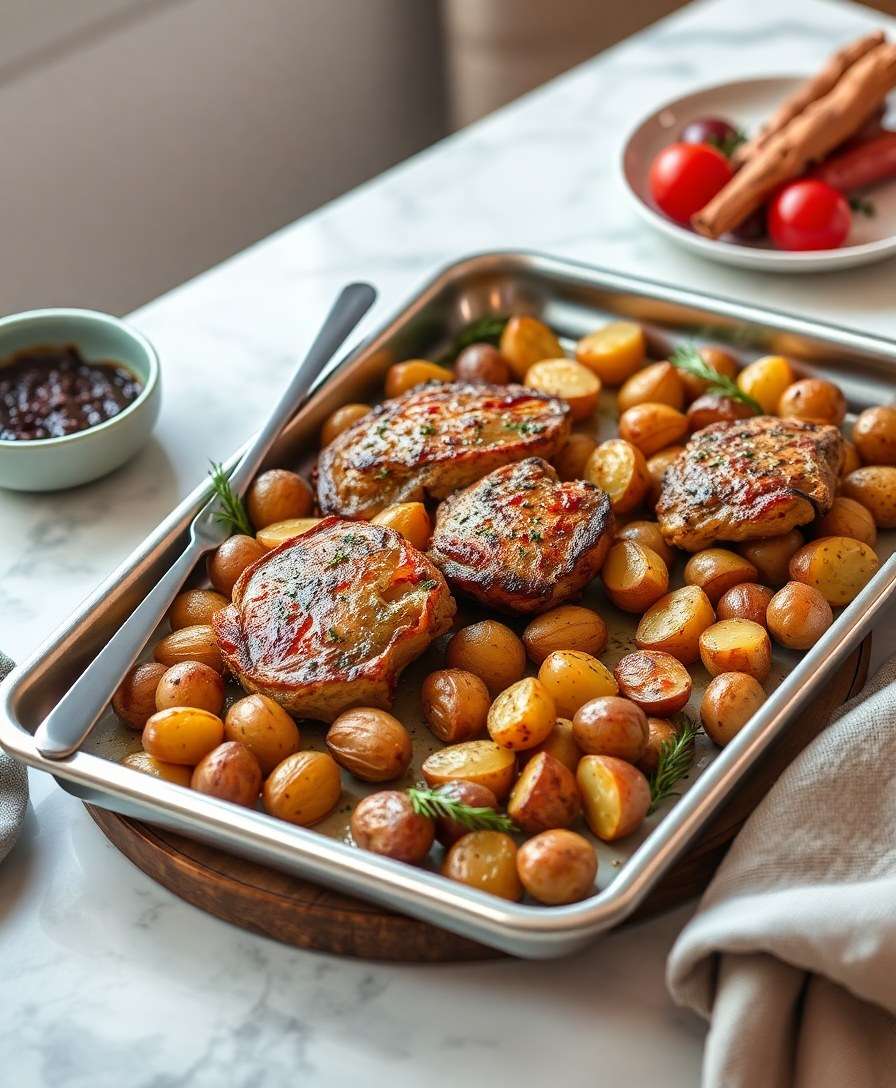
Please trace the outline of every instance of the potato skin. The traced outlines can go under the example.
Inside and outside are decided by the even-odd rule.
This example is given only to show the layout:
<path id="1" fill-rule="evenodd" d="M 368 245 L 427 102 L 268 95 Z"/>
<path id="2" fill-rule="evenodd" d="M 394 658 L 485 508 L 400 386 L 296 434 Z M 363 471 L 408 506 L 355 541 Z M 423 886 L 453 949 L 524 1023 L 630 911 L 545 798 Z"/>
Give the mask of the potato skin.
<path id="1" fill-rule="evenodd" d="M 693 401 L 686 413 L 689 432 L 694 433 L 714 423 L 748 418 L 754 414 L 748 405 L 734 398 L 719 394 L 705 393 Z"/>
<path id="2" fill-rule="evenodd" d="M 257 531 L 272 524 L 290 519 L 306 517 L 314 508 L 314 496 L 309 484 L 299 474 L 283 469 L 272 469 L 261 474 L 254 480 L 247 493 L 246 506 L 251 522 Z"/>
<path id="3" fill-rule="evenodd" d="M 836 496 L 830 510 L 815 522 L 816 536 L 842 536 L 861 541 L 873 548 L 877 539 L 877 530 L 874 519 L 870 511 L 858 501 L 844 496 Z"/>
<path id="4" fill-rule="evenodd" d="M 663 485 L 665 474 L 670 466 L 684 450 L 684 445 L 672 445 L 651 456 L 646 463 L 648 474 L 650 479 L 647 496 L 649 504 L 652 510 L 658 502 Z"/>
<path id="5" fill-rule="evenodd" d="M 604 383 L 613 386 L 620 385 L 641 367 L 645 359 L 646 345 L 643 330 L 635 322 L 613 322 L 582 338 L 576 346 L 576 359 L 596 373 Z"/>
<path id="6" fill-rule="evenodd" d="M 518 875 L 527 893 L 543 905 L 563 905 L 583 900 L 593 891 L 598 866 L 596 853 L 591 844 L 581 835 L 564 829 L 543 831 L 527 841 L 519 848 L 516 859 Z"/>
<path id="7" fill-rule="evenodd" d="M 243 571 L 265 555 L 266 550 L 254 537 L 238 534 L 227 539 L 209 558 L 207 567 L 209 578 L 215 590 L 230 599 L 233 588 Z"/>
<path id="8" fill-rule="evenodd" d="M 515 315 L 509 319 L 502 333 L 499 344 L 499 350 L 515 376 L 520 380 L 524 379 L 530 367 L 541 360 L 559 358 L 564 354 L 560 342 L 549 327 L 537 319 L 528 315 Z"/>
<path id="9" fill-rule="evenodd" d="M 508 900 L 517 901 L 522 898 L 523 890 L 516 868 L 517 847 L 512 838 L 501 831 L 472 831 L 453 844 L 447 853 L 441 867 L 441 873 L 451 879 Z"/>
<path id="10" fill-rule="evenodd" d="M 220 717 L 223 706 L 225 691 L 224 683 L 220 674 L 208 666 L 197 661 L 183 661 L 167 669 L 159 681 L 155 696 L 156 710 L 162 710 L 177 706 L 185 706 L 205 710 Z"/>
<path id="11" fill-rule="evenodd" d="M 209 752 L 222 743 L 224 727 L 220 718 L 204 710 L 182 707 L 175 707 L 154 713 L 148 720 L 142 734 L 143 747 L 149 754 L 164 762 L 195 766 Z"/>
<path id="12" fill-rule="evenodd" d="M 704 693 L 700 709 L 701 720 L 706 733 L 718 746 L 723 747 L 734 738 L 765 700 L 765 692 L 756 677 L 740 672 L 724 672 L 713 678 Z"/>
<path id="13" fill-rule="evenodd" d="M 446 648 L 446 663 L 448 667 L 468 671 L 482 679 L 493 697 L 523 677 L 526 666 L 526 652 L 522 642 L 512 630 L 498 621 L 486 620 L 463 627 L 452 637 Z"/>
<path id="14" fill-rule="evenodd" d="M 627 541 L 639 544 L 650 549 L 661 558 L 668 568 L 675 561 L 675 551 L 664 539 L 657 522 L 646 520 L 634 520 L 616 530 L 615 539 L 619 541 Z"/>
<path id="15" fill-rule="evenodd" d="M 601 578 L 607 595 L 615 606 L 623 611 L 641 614 L 668 592 L 669 584 L 669 571 L 661 556 L 645 545 L 629 540 L 621 540 L 611 546 L 601 571 Z"/>
<path id="16" fill-rule="evenodd" d="M 778 643 L 787 648 L 801 650 L 809 649 L 833 623 L 833 613 L 830 605 L 818 590 L 808 585 L 796 581 L 788 583 L 774 595 L 767 608 L 767 623 L 769 632 Z"/>
<path id="17" fill-rule="evenodd" d="M 215 612 L 227 606 L 230 602 L 228 598 L 213 590 L 195 589 L 182 592 L 175 599 L 169 612 L 168 618 L 172 630 L 198 625 L 209 625 Z"/>
<path id="18" fill-rule="evenodd" d="M 742 370 L 737 378 L 738 386 L 759 403 L 766 414 L 775 414 L 784 391 L 795 381 L 795 375 L 789 360 L 782 356 L 765 356 L 751 363 Z"/>
<path id="19" fill-rule="evenodd" d="M 743 672 L 755 677 L 760 682 L 765 680 L 771 669 L 771 646 L 768 634 L 764 627 L 749 620 L 734 619 L 716 622 L 701 634 L 699 644 L 701 658 L 705 667 L 712 677 L 724 672 Z"/>
<path id="20" fill-rule="evenodd" d="M 427 548 L 432 532 L 432 522 L 424 505 L 420 502 L 394 503 L 378 513 L 371 519 L 373 524 L 393 529 L 419 550 L 423 551 Z"/>
<path id="21" fill-rule="evenodd" d="M 791 556 L 804 544 L 804 538 L 798 530 L 794 529 L 785 534 L 743 543 L 737 547 L 737 551 L 756 568 L 761 583 L 774 587 L 780 586 L 789 579 L 789 563 Z"/>
<path id="22" fill-rule="evenodd" d="M 189 661 L 199 662 L 223 675 L 225 668 L 211 625 L 194 625 L 171 632 L 157 643 L 153 651 L 154 659 L 168 668 L 179 663 Z"/>
<path id="23" fill-rule="evenodd" d="M 619 436 L 641 450 L 645 457 L 649 457 L 669 446 L 677 443 L 688 434 L 688 420 L 683 414 L 667 404 L 655 403 L 642 403 L 630 408 L 621 415 L 618 426 Z"/>
<path id="24" fill-rule="evenodd" d="M 825 423 L 839 426 L 845 418 L 847 406 L 843 392 L 833 383 L 823 379 L 803 379 L 792 384 L 785 390 L 780 399 L 777 414 L 784 418 L 796 418 L 819 423 Z"/>
<path id="25" fill-rule="evenodd" d="M 689 664 L 699 657 L 699 638 L 703 631 L 715 622 L 715 613 L 705 592 L 697 586 L 685 586 L 668 594 L 655 603 L 644 615 L 638 625 L 635 637 L 635 645 L 640 649 L 650 649 L 669 653 L 684 664 Z"/>
<path id="26" fill-rule="evenodd" d="M 617 397 L 618 412 L 623 413 L 632 407 L 646 403 L 663 403 L 681 412 L 684 405 L 685 393 L 680 371 L 669 362 L 665 361 L 648 365 L 628 378 L 619 390 Z"/>
<path id="27" fill-rule="evenodd" d="M 322 819 L 334 809 L 342 794 L 341 778 L 338 765 L 329 754 L 315 751 L 300 751 L 287 756 L 266 779 L 263 789 L 264 808 L 270 815 L 301 826 L 310 826 Z"/>
<path id="28" fill-rule="evenodd" d="M 612 674 L 600 661 L 588 654 L 576 651 L 553 651 L 542 663 L 539 670 L 539 680 L 553 700 L 556 716 L 571 718 L 579 708 L 591 699 L 604 695 L 615 695 L 618 689 Z"/>
<path id="29" fill-rule="evenodd" d="M 523 633 L 522 640 L 529 657 L 536 665 L 541 665 L 554 650 L 573 650 L 597 656 L 603 652 L 607 644 L 607 625 L 595 610 L 575 605 L 561 605 L 537 616 L 529 622 Z"/>
<path id="30" fill-rule="evenodd" d="M 574 774 L 565 766 L 546 752 L 541 752 L 527 763 L 512 789 L 507 807 L 508 814 L 517 826 L 526 832 L 534 833 L 550 829 L 567 827 L 574 822 L 580 811 L 581 803 Z"/>
<path id="31" fill-rule="evenodd" d="M 394 398 L 423 383 L 432 381 L 449 382 L 454 379 L 453 373 L 446 368 L 427 360 L 421 359 L 413 359 L 392 365 L 387 372 L 385 380 L 385 393 L 387 398 Z"/>
<path id="32" fill-rule="evenodd" d="M 360 403 L 349 403 L 334 411 L 325 422 L 321 431 L 320 444 L 322 448 L 332 443 L 340 434 L 369 413 L 371 409 L 371 405 Z"/>
<path id="33" fill-rule="evenodd" d="M 612 756 L 592 754 L 584 756 L 577 771 L 577 780 L 587 823 L 596 837 L 607 843 L 628 836 L 640 826 L 650 807 L 650 786 L 644 774 L 630 763 Z"/>
<path id="34" fill-rule="evenodd" d="M 486 786 L 500 802 L 509 794 L 516 772 L 516 758 L 510 749 L 500 747 L 491 740 L 474 740 L 447 747 L 431 754 L 420 767 L 425 782 L 432 787 L 439 787 L 451 781 L 462 780 Z"/>
<path id="35" fill-rule="evenodd" d="M 225 741 L 203 757 L 193 771 L 190 784 L 194 790 L 247 807 L 254 806 L 262 785 L 262 773 L 258 762 L 248 749 L 237 742 Z"/>
<path id="36" fill-rule="evenodd" d="M 669 654 L 657 651 L 639 650 L 623 656 L 614 670 L 614 675 L 622 695 L 638 705 L 647 714 L 664 716 L 675 713 L 686 705 L 691 695 L 692 681 L 687 669 L 675 658 Z"/>
<path id="37" fill-rule="evenodd" d="M 547 738 L 534 748 L 523 751 L 518 756 L 518 764 L 521 770 L 529 760 L 541 752 L 546 752 L 574 772 L 583 753 L 575 739 L 572 720 L 560 716 L 556 721 L 554 726 Z"/>
<path id="38" fill-rule="evenodd" d="M 734 619 L 747 619 L 767 627 L 767 607 L 773 596 L 773 591 L 767 587 L 753 582 L 746 582 L 729 588 L 718 601 L 717 613 L 719 620 Z"/>
<path id="39" fill-rule="evenodd" d="M 857 418 L 852 431 L 852 439 L 863 462 L 869 465 L 896 466 L 896 408 L 892 404 L 865 409 Z"/>
<path id="40" fill-rule="evenodd" d="M 585 476 L 586 465 L 597 446 L 596 440 L 589 435 L 581 433 L 573 433 L 559 453 L 554 456 L 553 463 L 561 481 L 584 480 Z"/>
<path id="41" fill-rule="evenodd" d="M 486 343 L 474 343 L 465 348 L 458 356 L 454 365 L 455 380 L 480 384 L 507 384 L 512 376 L 508 362 L 493 345 Z"/>
<path id="42" fill-rule="evenodd" d="M 698 348 L 698 353 L 707 364 L 718 373 L 733 379 L 737 377 L 739 365 L 736 359 L 730 352 L 715 346 L 706 346 Z M 707 392 L 709 385 L 707 381 L 685 371 L 680 371 L 681 379 L 685 389 L 686 399 L 691 402 Z"/>
<path id="43" fill-rule="evenodd" d="M 429 674 L 424 680 L 421 692 L 423 715 L 427 724 L 436 737 L 445 743 L 451 744 L 473 739 L 484 734 L 491 697 L 484 681 L 472 673 L 461 669 L 442 669 Z"/>
<path id="44" fill-rule="evenodd" d="M 581 750 L 586 754 L 612 756 L 635 764 L 642 757 L 648 741 L 649 729 L 646 713 L 636 704 L 625 698 L 614 696 L 607 696 L 590 701 L 577 712 L 573 720 L 573 735 Z"/>
<path id="45" fill-rule="evenodd" d="M 648 717 L 648 741 L 641 758 L 637 761 L 636 765 L 645 775 L 649 776 L 655 773 L 658 767 L 660 750 L 664 744 L 675 740 L 678 735 L 679 731 L 673 723 L 665 718 L 653 717 Z"/>
<path id="46" fill-rule="evenodd" d="M 879 561 L 874 551 L 862 542 L 847 537 L 821 537 L 807 544 L 792 556 L 789 567 L 791 579 L 813 587 L 818 590 L 831 606 L 840 606 L 850 603 L 879 569 Z"/>
<path id="47" fill-rule="evenodd" d="M 257 759 L 264 775 L 268 775 L 288 756 L 298 751 L 301 743 L 300 732 L 295 722 L 286 711 L 269 697 L 258 694 L 252 694 L 235 701 L 227 711 L 224 722 L 224 734 L 227 739 L 242 743 Z"/>
<path id="48" fill-rule="evenodd" d="M 859 502 L 870 511 L 878 528 L 883 529 L 896 528 L 896 466 L 866 466 L 853 471 L 844 478 L 841 489 L 842 494 Z"/>
<path id="49" fill-rule="evenodd" d="M 112 701 L 113 710 L 120 720 L 133 729 L 142 730 L 150 716 L 156 712 L 155 698 L 158 685 L 166 670 L 166 666 L 157 662 L 150 662 L 135 666 L 130 670 L 113 696 Z"/>
<path id="50" fill-rule="evenodd" d="M 844 438 L 843 443 L 844 458 L 840 473 L 840 477 L 841 481 L 851 472 L 861 467 L 862 463 L 857 448 L 853 442 Z"/>
<path id="51" fill-rule="evenodd" d="M 334 720 L 326 735 L 327 748 L 336 762 L 362 781 L 373 782 L 389 781 L 400 777 L 406 772 L 412 757 L 412 741 L 406 729 L 398 719 L 381 709 L 360 707 L 345 711 Z"/>
<path id="52" fill-rule="evenodd" d="M 421 864 L 434 842 L 435 827 L 432 820 L 415 812 L 407 794 L 401 791 L 388 790 L 371 794 L 361 799 L 356 806 L 351 816 L 351 833 L 357 847 L 410 864 Z"/>
<path id="53" fill-rule="evenodd" d="M 122 764 L 142 773 L 148 774 L 154 777 L 186 787 L 190 786 L 192 770 L 189 766 L 165 762 L 157 759 L 144 751 L 131 753 L 121 760 Z"/>
<path id="54" fill-rule="evenodd" d="M 438 792 L 449 799 L 458 801 L 472 808 L 489 808 L 497 811 L 498 801 L 493 792 L 483 785 L 463 780 L 453 780 L 439 787 Z M 435 819 L 435 834 L 438 841 L 447 848 L 469 832 L 469 828 L 458 821 L 442 816 Z"/>
<path id="55" fill-rule="evenodd" d="M 687 584 L 701 586 L 711 603 L 714 607 L 726 591 L 736 585 L 746 582 L 754 582 L 758 575 L 758 570 L 749 560 L 726 548 L 708 548 L 693 554 L 686 564 L 684 571 L 684 579 Z"/>
<path id="56" fill-rule="evenodd" d="M 527 676 L 509 687 L 496 698 L 489 710 L 487 717 L 487 727 L 492 740 L 498 745 L 515 751 L 530 748 L 542 742 L 549 734 L 554 725 L 557 715 L 554 699 L 540 680 Z"/>

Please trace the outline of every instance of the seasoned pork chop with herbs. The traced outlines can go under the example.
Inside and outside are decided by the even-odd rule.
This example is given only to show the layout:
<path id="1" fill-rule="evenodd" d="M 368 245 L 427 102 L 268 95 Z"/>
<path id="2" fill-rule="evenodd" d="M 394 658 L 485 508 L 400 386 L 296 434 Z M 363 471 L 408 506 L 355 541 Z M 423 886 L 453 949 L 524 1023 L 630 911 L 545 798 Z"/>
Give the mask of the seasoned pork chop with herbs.
<path id="1" fill-rule="evenodd" d="M 666 471 L 656 513 L 663 536 L 670 543 L 689 551 L 698 551 L 717 541 L 740 541 L 778 536 L 827 512 L 833 503 L 844 454 L 844 442 L 835 426 L 760 415 L 752 419 L 715 423 L 697 432 Z"/>
<path id="2" fill-rule="evenodd" d="M 570 409 L 564 401 L 518 385 L 496 386 L 455 383 L 429 383 L 383 403 L 337 437 L 320 455 L 318 466 L 318 500 L 323 513 L 368 519 L 391 503 L 443 498 L 485 476 L 494 469 L 534 455 L 551 457 L 564 445 L 571 429 Z"/>
<path id="3" fill-rule="evenodd" d="M 614 522 L 607 494 L 595 485 L 579 480 L 561 482 L 553 467 L 538 457 L 500 468 L 443 502 L 438 511 L 430 555 L 451 586 L 490 606 L 517 613 L 539 613 L 579 595 L 600 570 L 613 538 Z"/>
<path id="4" fill-rule="evenodd" d="M 351 706 L 389 707 L 400 671 L 450 627 L 457 607 L 442 575 L 432 562 L 392 529 L 328 517 L 307 532 L 280 545 L 244 571 L 234 587 L 232 604 L 213 615 L 213 627 L 224 661 L 247 691 L 265 694 L 296 715 L 329 722 Z"/>

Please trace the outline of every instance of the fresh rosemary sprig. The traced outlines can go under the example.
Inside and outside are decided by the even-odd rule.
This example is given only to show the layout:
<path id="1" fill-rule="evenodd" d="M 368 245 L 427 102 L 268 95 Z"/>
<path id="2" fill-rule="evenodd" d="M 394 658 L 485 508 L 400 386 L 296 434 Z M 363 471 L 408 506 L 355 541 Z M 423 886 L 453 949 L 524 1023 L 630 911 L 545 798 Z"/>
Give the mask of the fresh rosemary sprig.
<path id="1" fill-rule="evenodd" d="M 472 322 L 459 332 L 449 346 L 443 358 L 447 362 L 453 362 L 464 349 L 475 343 L 488 343 L 497 347 L 509 318 L 501 315 L 487 315 Z"/>
<path id="2" fill-rule="evenodd" d="M 254 531 L 249 520 L 244 504 L 232 489 L 227 472 L 220 463 L 210 462 L 211 466 L 209 471 L 213 489 L 218 498 L 221 508 L 214 514 L 217 521 L 229 528 L 231 532 L 254 536 Z"/>
<path id="3" fill-rule="evenodd" d="M 458 822 L 470 830 L 492 830 L 511 832 L 518 830 L 509 816 L 500 813 L 489 807 L 474 807 L 456 800 L 436 789 L 431 789 L 422 785 L 407 790 L 414 812 L 432 819 L 445 818 Z"/>
<path id="4" fill-rule="evenodd" d="M 848 197 L 848 203 L 851 210 L 868 218 L 873 218 L 876 214 L 876 208 L 874 204 L 870 199 L 856 195 Z"/>
<path id="5" fill-rule="evenodd" d="M 764 410 L 757 401 L 746 393 L 729 377 L 716 371 L 707 364 L 694 346 L 680 346 L 671 355 L 669 361 L 675 366 L 709 383 L 707 392 L 719 394 L 739 401 L 747 405 L 757 414 L 762 415 Z"/>
<path id="6" fill-rule="evenodd" d="M 675 787 L 692 765 L 694 740 L 699 730 L 695 722 L 682 714 L 677 720 L 679 727 L 677 736 L 663 743 L 659 750 L 657 769 L 649 779 L 651 802 L 649 813 L 653 813 L 662 801 L 672 796 L 676 796 Z"/>

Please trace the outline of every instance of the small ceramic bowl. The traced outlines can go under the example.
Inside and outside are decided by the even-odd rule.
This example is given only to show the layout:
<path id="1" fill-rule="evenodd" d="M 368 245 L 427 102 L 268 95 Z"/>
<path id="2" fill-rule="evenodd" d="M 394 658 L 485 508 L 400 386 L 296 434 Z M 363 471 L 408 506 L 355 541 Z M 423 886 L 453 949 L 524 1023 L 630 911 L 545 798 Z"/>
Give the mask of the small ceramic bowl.
<path id="1" fill-rule="evenodd" d="M 138 397 L 117 415 L 88 429 L 60 437 L 36 440 L 0 440 L 0 487 L 25 491 L 46 491 L 68 488 L 94 480 L 121 466 L 145 444 L 157 419 L 160 405 L 160 368 L 155 350 L 141 334 L 114 316 L 90 310 L 53 308 L 29 311 L 0 319 L 0 366 L 13 355 L 29 347 L 74 344 L 88 362 L 113 361 L 124 365 L 138 377 L 144 387 Z"/>

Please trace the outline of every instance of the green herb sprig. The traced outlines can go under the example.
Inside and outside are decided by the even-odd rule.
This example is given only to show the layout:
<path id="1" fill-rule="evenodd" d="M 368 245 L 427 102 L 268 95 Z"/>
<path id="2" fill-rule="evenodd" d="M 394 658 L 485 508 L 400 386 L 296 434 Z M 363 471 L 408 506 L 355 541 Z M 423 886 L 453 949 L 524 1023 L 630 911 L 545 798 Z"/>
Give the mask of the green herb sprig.
<path id="1" fill-rule="evenodd" d="M 432 819 L 445 818 L 458 822 L 470 830 L 495 830 L 505 832 L 514 832 L 518 829 L 509 816 L 500 813 L 489 807 L 476 807 L 465 804 L 445 794 L 440 790 L 419 785 L 407 791 L 414 812 Z"/>
<path id="2" fill-rule="evenodd" d="M 228 475 L 220 463 L 211 462 L 211 467 L 209 472 L 213 489 L 218 498 L 221 508 L 215 514 L 216 520 L 230 529 L 231 532 L 254 536 L 254 531 L 249 520 L 245 507 L 241 499 L 236 495 L 231 486 Z"/>
<path id="3" fill-rule="evenodd" d="M 694 741 L 699 729 L 695 721 L 681 714 L 676 720 L 679 727 L 677 736 L 666 741 L 660 746 L 656 771 L 649 778 L 651 802 L 649 813 L 653 813 L 662 801 L 677 794 L 675 788 L 690 768 L 693 760 L 693 751 Z"/>
<path id="4" fill-rule="evenodd" d="M 747 135 L 742 129 L 735 128 L 733 132 L 721 139 L 710 137 L 705 142 L 719 150 L 726 158 L 731 158 L 735 150 L 747 141 Z"/>
<path id="5" fill-rule="evenodd" d="M 876 214 L 876 206 L 870 199 L 856 195 L 848 197 L 848 202 L 850 209 L 867 218 L 873 218 Z"/>
<path id="6" fill-rule="evenodd" d="M 729 377 L 716 371 L 707 363 L 693 346 L 680 346 L 672 354 L 669 361 L 675 366 L 708 383 L 707 392 L 718 394 L 740 401 L 752 409 L 758 415 L 764 414 L 761 405 L 753 398 L 746 393 Z"/>
<path id="7" fill-rule="evenodd" d="M 444 354 L 439 361 L 445 363 L 452 363 L 465 348 L 475 343 L 488 343 L 497 347 L 509 318 L 502 315 L 487 315 L 472 322 L 463 328 L 455 337 Z"/>

